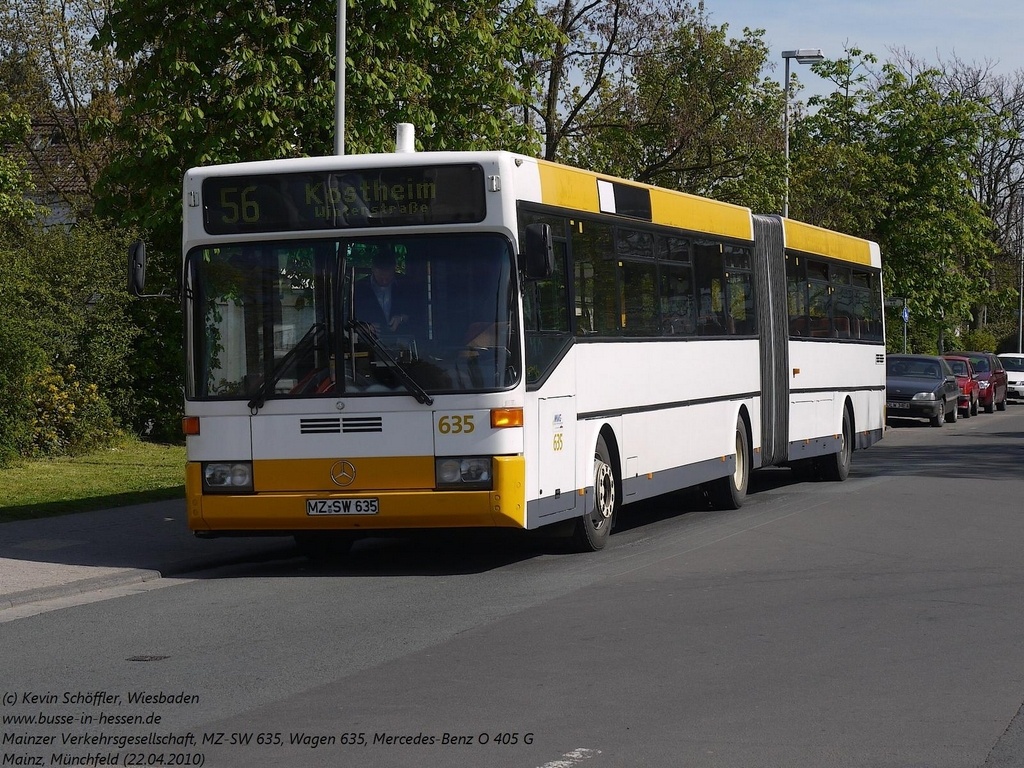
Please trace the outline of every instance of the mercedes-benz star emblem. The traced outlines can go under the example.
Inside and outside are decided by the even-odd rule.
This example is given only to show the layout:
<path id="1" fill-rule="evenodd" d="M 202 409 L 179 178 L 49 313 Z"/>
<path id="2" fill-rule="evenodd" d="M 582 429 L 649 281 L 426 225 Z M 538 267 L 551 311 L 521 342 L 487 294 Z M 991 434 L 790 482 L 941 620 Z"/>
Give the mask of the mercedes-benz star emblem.
<path id="1" fill-rule="evenodd" d="M 330 475 L 333 482 L 340 487 L 345 487 L 350 485 L 355 480 L 356 470 L 353 464 L 346 460 L 339 460 L 333 464 L 330 470 Z"/>

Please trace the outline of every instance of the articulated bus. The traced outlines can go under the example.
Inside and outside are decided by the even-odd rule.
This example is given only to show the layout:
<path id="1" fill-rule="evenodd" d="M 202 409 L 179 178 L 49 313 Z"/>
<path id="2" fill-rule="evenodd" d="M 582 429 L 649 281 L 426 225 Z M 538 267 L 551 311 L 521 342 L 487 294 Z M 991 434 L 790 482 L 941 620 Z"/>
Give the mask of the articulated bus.
<path id="1" fill-rule="evenodd" d="M 787 465 L 819 478 L 845 480 L 854 450 L 868 447 L 883 435 L 885 366 L 880 252 L 874 243 L 740 207 L 500 151 L 418 153 L 403 145 L 390 154 L 321 157 L 219 165 L 188 170 L 183 189 L 183 300 L 186 358 L 187 510 L 189 527 L 199 536 L 292 535 L 309 553 L 346 549 L 356 538 L 412 529 L 491 527 L 550 531 L 584 551 L 602 549 L 621 506 L 679 489 L 701 485 L 714 507 L 740 507 L 753 469 Z M 145 255 L 138 248 L 131 269 L 139 295 Z"/>

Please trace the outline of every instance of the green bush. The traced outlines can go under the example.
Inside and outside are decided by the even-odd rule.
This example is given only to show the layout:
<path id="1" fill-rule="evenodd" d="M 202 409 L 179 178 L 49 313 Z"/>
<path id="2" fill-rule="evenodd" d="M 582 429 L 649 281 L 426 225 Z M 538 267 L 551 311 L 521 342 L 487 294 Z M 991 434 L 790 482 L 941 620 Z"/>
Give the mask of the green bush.
<path id="1" fill-rule="evenodd" d="M 995 352 L 997 347 L 997 339 L 988 329 L 981 329 L 979 330 L 971 330 L 961 335 L 956 342 L 955 348 L 964 351 L 974 351 Z"/>
<path id="2" fill-rule="evenodd" d="M 46 456 L 76 453 L 98 446 L 118 434 L 113 414 L 129 415 L 137 402 L 131 343 L 139 333 L 129 314 L 130 301 L 124 286 L 128 234 L 101 222 L 85 221 L 68 229 L 41 225 L 0 228 L 0 270 L 5 278 L 0 283 L 0 461 L 9 462 L 13 457 Z"/>
<path id="3" fill-rule="evenodd" d="M 35 411 L 27 380 L 31 373 L 42 365 L 43 351 L 16 324 L 12 323 L 10 315 L 1 310 L 7 306 L 0 289 L 0 466 L 5 466 L 17 457 L 26 455 L 31 451 L 32 437 L 32 427 Z"/>
<path id="4" fill-rule="evenodd" d="M 70 365 L 60 372 L 48 366 L 28 377 L 28 387 L 35 410 L 32 428 L 31 457 L 79 454 L 107 444 L 121 437 L 106 403 L 100 395 L 98 386 L 94 383 L 86 383 L 78 380 L 75 365 Z"/>

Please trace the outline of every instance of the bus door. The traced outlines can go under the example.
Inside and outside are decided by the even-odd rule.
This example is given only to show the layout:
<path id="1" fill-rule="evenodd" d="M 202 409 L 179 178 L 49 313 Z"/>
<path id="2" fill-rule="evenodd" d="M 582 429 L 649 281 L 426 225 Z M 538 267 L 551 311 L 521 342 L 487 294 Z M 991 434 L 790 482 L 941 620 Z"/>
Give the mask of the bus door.
<path id="1" fill-rule="evenodd" d="M 576 413 L 575 396 L 568 395 L 540 399 L 538 413 L 539 419 L 538 474 L 539 482 L 538 497 L 544 501 L 544 516 L 572 509 L 576 503 Z"/>

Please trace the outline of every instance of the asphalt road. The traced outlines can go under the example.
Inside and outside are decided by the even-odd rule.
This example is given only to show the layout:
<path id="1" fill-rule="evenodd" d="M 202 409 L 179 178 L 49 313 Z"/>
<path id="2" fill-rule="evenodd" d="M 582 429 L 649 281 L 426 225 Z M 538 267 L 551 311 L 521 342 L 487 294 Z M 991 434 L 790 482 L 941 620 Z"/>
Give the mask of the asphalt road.
<path id="1" fill-rule="evenodd" d="M 922 422 L 898 422 L 879 445 L 857 455 L 846 483 L 795 483 L 785 469 L 759 473 L 746 506 L 735 512 L 709 512 L 696 493 L 681 494 L 627 511 L 607 550 L 591 555 L 564 554 L 543 543 L 511 537 L 431 537 L 360 542 L 347 562 L 319 569 L 296 557 L 239 564 L 149 586 L 143 591 L 0 623 L 0 713 L 5 716 L 0 754 L 41 758 L 43 765 L 69 763 L 59 755 L 113 755 L 119 763 L 224 766 L 386 766 L 559 768 L 648 766 L 824 768 L 831 766 L 983 767 L 1024 765 L 1024 549 L 1024 405 L 933 429 Z"/>

